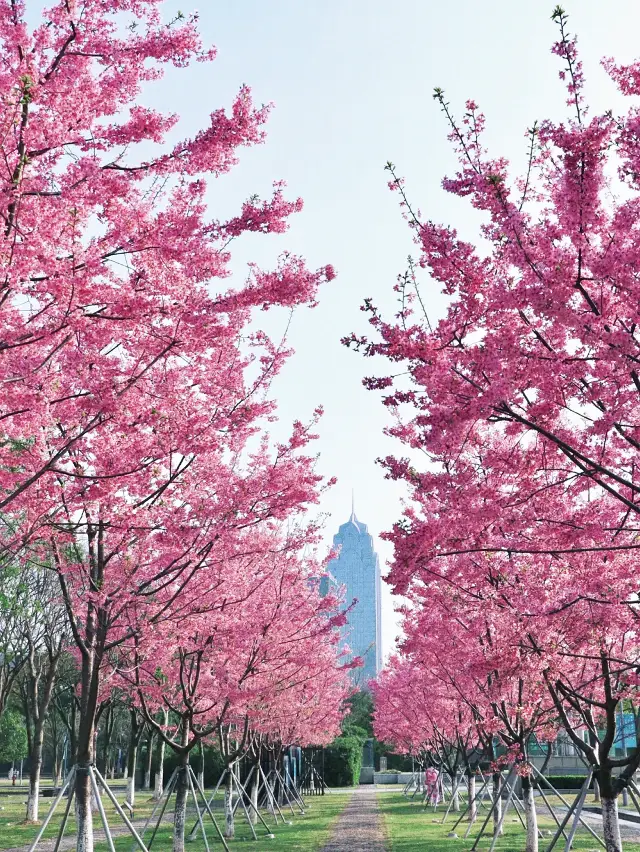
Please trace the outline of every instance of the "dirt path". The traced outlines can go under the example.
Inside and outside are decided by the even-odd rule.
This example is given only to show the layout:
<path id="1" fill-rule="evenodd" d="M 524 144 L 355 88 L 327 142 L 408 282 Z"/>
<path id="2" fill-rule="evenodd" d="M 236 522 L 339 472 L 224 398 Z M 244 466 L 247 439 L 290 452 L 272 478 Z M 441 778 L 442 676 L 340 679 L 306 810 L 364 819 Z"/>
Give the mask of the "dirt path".
<path id="1" fill-rule="evenodd" d="M 374 786 L 361 786 L 354 790 L 345 808 L 334 827 L 331 840 L 324 847 L 322 852 L 386 852 L 386 844 L 381 815 L 378 810 L 376 790 Z"/>

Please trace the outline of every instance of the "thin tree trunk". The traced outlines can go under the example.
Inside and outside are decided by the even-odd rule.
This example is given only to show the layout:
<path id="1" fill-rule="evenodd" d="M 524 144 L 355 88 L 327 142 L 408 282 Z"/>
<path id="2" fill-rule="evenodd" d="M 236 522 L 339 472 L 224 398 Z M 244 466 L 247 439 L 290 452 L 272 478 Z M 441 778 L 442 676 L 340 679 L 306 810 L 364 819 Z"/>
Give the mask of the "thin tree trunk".
<path id="1" fill-rule="evenodd" d="M 460 809 L 460 801 L 458 781 L 458 776 L 456 772 L 455 774 L 451 776 L 452 789 L 453 803 L 453 810 L 459 813 Z"/>
<path id="2" fill-rule="evenodd" d="M 468 820 L 470 823 L 474 823 L 477 817 L 477 802 L 475 801 L 476 793 L 476 780 L 475 773 L 470 770 L 467 777 L 468 799 L 469 805 L 468 816 Z"/>
<path id="3" fill-rule="evenodd" d="M 252 824 L 256 825 L 258 821 L 257 813 L 258 805 L 258 795 L 260 779 L 259 776 L 259 764 L 256 764 L 252 778 L 252 785 L 250 791 L 250 798 L 253 806 L 250 810 L 250 819 Z"/>
<path id="4" fill-rule="evenodd" d="M 59 753 L 57 744 L 54 745 L 53 754 L 52 779 L 55 787 L 59 786 L 60 780 L 60 764 Z"/>
<path id="5" fill-rule="evenodd" d="M 493 798 L 494 800 L 493 813 L 494 835 L 498 829 L 499 825 L 499 835 L 503 835 L 503 829 L 500 825 L 502 812 L 502 805 L 501 794 L 502 778 L 501 773 L 493 773 Z"/>
<path id="6" fill-rule="evenodd" d="M 138 744 L 140 735 L 140 724 L 135 710 L 130 710 L 130 717 L 131 726 L 127 760 L 127 776 L 128 780 L 127 789 L 127 800 L 133 809 L 135 802 L 135 786 Z"/>
<path id="7" fill-rule="evenodd" d="M 181 762 L 181 768 L 177 779 L 174 818 L 173 852 L 184 852 L 185 846 L 185 836 L 186 808 L 188 789 L 187 767 L 188 761 L 188 753 L 184 757 L 184 762 Z"/>
<path id="8" fill-rule="evenodd" d="M 77 738 L 77 767 L 75 785 L 76 830 L 76 852 L 93 852 L 94 845 L 92 805 L 92 789 L 88 769 L 94 763 L 95 725 L 97 702 L 99 664 L 93 651 L 83 655 L 81 677 L 81 705 L 80 720 Z"/>
<path id="9" fill-rule="evenodd" d="M 92 804 L 92 791 L 88 769 L 93 760 L 92 749 L 93 735 L 87 747 L 79 743 L 78 762 L 75 784 L 76 833 L 76 852 L 93 852 L 94 848 Z M 82 735 L 80 741 L 85 741 Z"/>
<path id="10" fill-rule="evenodd" d="M 29 790 L 27 804 L 26 820 L 30 822 L 37 822 L 39 818 L 39 792 L 43 753 L 44 729 L 44 721 L 41 717 L 35 724 L 34 735 L 30 757 L 29 780 Z"/>
<path id="11" fill-rule="evenodd" d="M 225 788 L 224 804 L 225 820 L 225 837 L 228 839 L 233 839 L 235 835 L 235 825 L 233 807 L 233 796 L 234 792 L 233 775 L 229 766 Z"/>
<path id="12" fill-rule="evenodd" d="M 104 735 L 102 753 L 102 771 L 105 777 L 107 777 L 109 769 L 109 752 L 113 727 L 113 704 L 108 704 L 110 705 L 106 708 L 105 717 Z"/>
<path id="13" fill-rule="evenodd" d="M 533 786 L 531 782 L 531 777 L 527 775 L 522 778 L 522 789 L 523 803 L 525 812 L 527 837 L 526 842 L 526 852 L 538 852 L 538 827 Z"/>
<path id="14" fill-rule="evenodd" d="M 157 801 L 162 797 L 164 786 L 164 776 L 163 769 L 165 749 L 165 742 L 163 736 L 158 736 L 156 755 L 156 762 L 157 766 L 156 770 L 154 792 L 153 798 Z M 163 726 L 168 725 L 168 711 L 164 710 Z"/>
<path id="15" fill-rule="evenodd" d="M 200 765 L 198 775 L 198 779 L 200 786 L 204 789 L 205 760 L 204 744 L 201 740 L 199 744 L 200 756 Z"/>
<path id="16" fill-rule="evenodd" d="M 29 630 L 29 641 L 30 649 L 27 673 L 27 715 L 31 715 L 32 727 L 27 723 L 30 762 L 29 777 L 29 790 L 27 804 L 26 821 L 37 823 L 38 819 L 40 778 L 42 769 L 45 722 L 51 702 L 57 674 L 58 663 L 61 653 L 61 647 L 57 651 L 52 647 L 48 648 L 46 654 L 38 652 Z"/>
<path id="17" fill-rule="evenodd" d="M 185 848 L 185 831 L 187 798 L 189 785 L 188 780 L 188 775 L 189 753 L 186 749 L 189 739 L 189 725 L 187 721 L 183 719 L 183 725 L 181 743 L 183 750 L 180 754 L 180 769 L 177 780 L 174 819 L 173 852 L 184 852 Z"/>
<path id="18" fill-rule="evenodd" d="M 149 790 L 151 789 L 151 777 L 153 753 L 153 729 L 149 727 L 149 730 L 146 742 L 146 751 L 145 768 L 143 785 L 144 789 Z"/>

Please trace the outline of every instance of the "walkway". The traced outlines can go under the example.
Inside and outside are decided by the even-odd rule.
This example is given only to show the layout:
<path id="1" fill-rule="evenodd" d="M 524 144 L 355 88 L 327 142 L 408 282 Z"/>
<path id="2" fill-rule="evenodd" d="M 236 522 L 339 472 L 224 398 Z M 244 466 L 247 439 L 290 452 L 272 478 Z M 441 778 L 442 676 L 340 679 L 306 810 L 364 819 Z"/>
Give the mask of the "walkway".
<path id="1" fill-rule="evenodd" d="M 386 845 L 382 819 L 378 810 L 376 790 L 374 785 L 356 787 L 334 828 L 332 837 L 327 845 L 323 848 L 322 852 L 386 852 Z"/>

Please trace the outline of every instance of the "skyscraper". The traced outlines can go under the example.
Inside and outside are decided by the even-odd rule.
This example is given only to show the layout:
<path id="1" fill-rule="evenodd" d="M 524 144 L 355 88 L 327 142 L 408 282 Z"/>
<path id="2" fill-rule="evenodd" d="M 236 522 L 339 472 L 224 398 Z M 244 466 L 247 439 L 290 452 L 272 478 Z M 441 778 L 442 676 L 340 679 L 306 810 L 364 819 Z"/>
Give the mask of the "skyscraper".
<path id="1" fill-rule="evenodd" d="M 357 520 L 353 507 L 348 521 L 340 526 L 333 540 L 334 546 L 341 548 L 338 557 L 330 562 L 329 570 L 336 585 L 345 587 L 345 603 L 350 604 L 354 598 L 358 600 L 348 615 L 348 623 L 344 630 L 345 639 L 351 650 L 353 656 L 361 656 L 365 663 L 364 667 L 352 670 L 352 679 L 357 686 L 365 687 L 368 680 L 374 678 L 382 668 L 381 623 L 381 583 L 379 561 L 374 549 L 373 538 L 368 532 L 367 525 Z"/>

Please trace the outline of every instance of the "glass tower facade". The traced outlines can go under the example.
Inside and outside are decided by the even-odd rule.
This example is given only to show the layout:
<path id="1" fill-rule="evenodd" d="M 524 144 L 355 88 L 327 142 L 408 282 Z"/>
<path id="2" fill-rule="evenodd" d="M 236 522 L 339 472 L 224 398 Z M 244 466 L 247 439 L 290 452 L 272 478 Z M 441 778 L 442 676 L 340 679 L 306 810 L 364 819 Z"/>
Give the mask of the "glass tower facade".
<path id="1" fill-rule="evenodd" d="M 345 589 L 345 602 L 348 606 L 353 600 L 358 599 L 348 615 L 348 623 L 344 629 L 344 638 L 351 651 L 351 656 L 361 656 L 364 660 L 364 667 L 352 669 L 352 679 L 358 688 L 364 688 L 369 680 L 376 677 L 382 667 L 381 624 L 381 582 L 379 561 L 374 549 L 373 538 L 368 532 L 367 525 L 360 522 L 353 511 L 347 522 L 341 525 L 333 540 L 334 546 L 340 548 L 339 555 L 329 563 L 329 571 L 335 584 Z"/>

